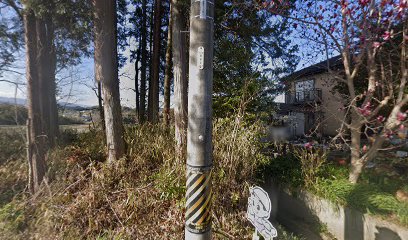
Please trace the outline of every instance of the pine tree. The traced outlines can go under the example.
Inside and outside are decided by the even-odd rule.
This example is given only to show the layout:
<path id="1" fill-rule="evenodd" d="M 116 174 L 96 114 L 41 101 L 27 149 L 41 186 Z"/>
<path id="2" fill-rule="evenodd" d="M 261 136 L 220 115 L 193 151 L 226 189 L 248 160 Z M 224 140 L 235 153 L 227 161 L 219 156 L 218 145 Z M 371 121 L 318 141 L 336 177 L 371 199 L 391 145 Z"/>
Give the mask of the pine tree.
<path id="1" fill-rule="evenodd" d="M 95 35 L 95 71 L 96 77 L 102 84 L 102 88 L 104 104 L 104 109 L 106 132 L 108 155 L 108 161 L 112 162 L 124 156 L 125 152 L 125 145 L 123 137 L 124 132 L 121 111 L 119 88 L 118 67 L 116 25 L 116 0 L 109 0 L 105 2 L 94 0 L 94 5 L 95 17 L 94 15 Z"/>
<path id="2" fill-rule="evenodd" d="M 29 115 L 27 135 L 28 135 L 28 152 L 29 174 L 29 188 L 31 193 L 37 192 L 44 178 L 46 170 L 45 157 L 46 153 L 45 144 L 45 139 L 42 133 L 40 95 L 40 81 L 38 72 L 39 68 L 37 59 L 38 53 L 36 19 L 33 11 L 27 9 L 24 13 L 25 44 L 26 46 L 26 71 L 28 100 L 28 109 Z"/>
<path id="3" fill-rule="evenodd" d="M 159 101 L 159 82 L 160 60 L 160 49 L 161 43 L 160 45 L 161 38 L 160 40 L 161 26 L 161 0 L 155 0 L 154 14 L 153 35 L 153 46 L 152 63 L 150 71 L 151 71 L 151 75 L 149 93 L 149 102 L 148 117 L 148 121 L 152 123 L 158 123 Z"/>
<path id="4" fill-rule="evenodd" d="M 188 88 L 187 69 L 187 52 L 185 46 L 186 43 L 185 38 L 185 34 L 182 32 L 186 25 L 185 12 L 181 0 L 172 0 L 171 14 L 173 20 L 172 25 L 172 41 L 173 63 L 174 85 L 174 106 L 175 128 L 176 149 L 176 153 L 179 158 L 182 157 L 187 141 L 187 105 L 188 99 L 187 92 Z"/>
<path id="5" fill-rule="evenodd" d="M 166 64 L 165 69 L 164 90 L 164 101 L 163 114 L 164 122 L 166 126 L 169 126 L 170 122 L 170 98 L 171 92 L 170 94 L 171 82 L 171 69 L 172 63 L 171 65 L 172 49 L 172 30 L 173 24 L 171 10 L 172 6 L 170 5 L 169 23 L 168 26 L 168 34 L 166 51 L 165 64 Z"/>

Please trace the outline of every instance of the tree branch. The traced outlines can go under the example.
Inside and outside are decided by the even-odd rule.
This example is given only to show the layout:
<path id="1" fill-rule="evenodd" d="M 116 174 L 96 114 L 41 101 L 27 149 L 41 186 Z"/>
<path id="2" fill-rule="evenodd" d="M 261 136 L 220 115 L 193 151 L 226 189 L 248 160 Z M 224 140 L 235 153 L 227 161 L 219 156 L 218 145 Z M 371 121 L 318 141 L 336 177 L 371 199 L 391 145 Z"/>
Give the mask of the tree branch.
<path id="1" fill-rule="evenodd" d="M 0 82 L 4 82 L 15 85 L 27 85 L 25 83 L 21 83 L 10 81 L 11 80 L 0 79 Z"/>
<path id="2" fill-rule="evenodd" d="M 16 13 L 19 17 L 22 22 L 23 20 L 23 16 L 21 11 L 22 9 L 18 7 L 15 1 L 11 0 L 4 0 L 4 3 L 12 8 Z"/>

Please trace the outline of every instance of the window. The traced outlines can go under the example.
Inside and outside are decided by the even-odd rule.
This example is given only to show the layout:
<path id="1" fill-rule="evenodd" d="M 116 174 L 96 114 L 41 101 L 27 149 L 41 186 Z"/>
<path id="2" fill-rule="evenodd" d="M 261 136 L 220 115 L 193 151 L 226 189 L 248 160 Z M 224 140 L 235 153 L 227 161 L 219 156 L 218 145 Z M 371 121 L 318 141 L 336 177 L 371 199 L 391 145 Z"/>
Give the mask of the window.
<path id="1" fill-rule="evenodd" d="M 295 83 L 296 100 L 298 101 L 302 101 L 306 98 L 311 97 L 309 95 L 312 89 L 313 91 L 314 87 L 314 80 L 306 80 L 304 81 L 299 81 Z"/>

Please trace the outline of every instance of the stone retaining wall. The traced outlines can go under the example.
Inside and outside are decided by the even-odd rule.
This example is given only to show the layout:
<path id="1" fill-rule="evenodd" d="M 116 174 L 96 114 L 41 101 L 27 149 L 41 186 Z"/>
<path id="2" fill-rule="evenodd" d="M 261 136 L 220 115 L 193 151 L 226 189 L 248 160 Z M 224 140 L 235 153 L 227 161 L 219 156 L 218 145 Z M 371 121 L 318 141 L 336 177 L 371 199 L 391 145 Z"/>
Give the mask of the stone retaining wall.
<path id="1" fill-rule="evenodd" d="M 339 240 L 408 240 L 408 228 L 389 222 L 368 214 L 364 214 L 352 209 L 334 204 L 322 198 L 316 196 L 305 191 L 298 191 L 295 197 L 287 191 L 279 188 L 272 183 L 268 183 L 264 187 L 271 198 L 273 211 L 270 218 L 273 218 L 289 229 L 296 232 L 296 227 L 301 226 L 304 228 L 311 228 L 306 230 L 311 236 L 306 239 L 323 239 L 318 235 L 309 233 L 313 231 L 316 233 L 319 226 L 319 222 L 325 225 L 330 233 Z"/>

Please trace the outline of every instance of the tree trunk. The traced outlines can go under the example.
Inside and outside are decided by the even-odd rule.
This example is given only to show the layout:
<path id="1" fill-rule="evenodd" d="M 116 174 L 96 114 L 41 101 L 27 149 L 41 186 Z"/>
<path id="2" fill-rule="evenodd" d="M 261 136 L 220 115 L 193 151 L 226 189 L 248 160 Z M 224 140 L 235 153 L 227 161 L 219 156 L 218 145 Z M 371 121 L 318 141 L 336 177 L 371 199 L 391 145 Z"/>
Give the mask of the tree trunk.
<path id="1" fill-rule="evenodd" d="M 53 49 L 51 53 L 52 58 L 51 59 L 51 63 L 50 68 L 52 68 L 51 73 L 52 71 L 50 82 L 50 133 L 49 137 L 50 141 L 50 147 L 53 148 L 56 146 L 57 139 L 59 138 L 59 131 L 58 110 L 58 106 L 56 98 L 56 87 L 57 89 L 55 76 L 56 66 L 56 54 L 54 46 Z"/>
<path id="2" fill-rule="evenodd" d="M 153 48 L 154 24 L 154 9 L 153 4 L 151 9 L 150 16 L 150 20 L 149 47 L 149 77 L 148 96 L 148 101 L 147 116 L 147 120 L 152 123 L 152 113 L 153 107 L 152 109 L 153 101 L 153 97 L 152 99 L 153 93 L 153 86 L 152 88 L 153 82 Z"/>
<path id="3" fill-rule="evenodd" d="M 140 117 L 139 119 L 140 123 L 144 123 L 145 121 L 146 107 L 146 88 L 147 66 L 147 21 L 146 17 L 147 11 L 147 7 L 146 0 L 142 0 L 142 18 L 141 39 L 141 70 L 140 103 L 140 111 L 139 115 Z"/>
<path id="4" fill-rule="evenodd" d="M 31 120 L 29 119 L 27 119 L 26 126 L 26 152 L 27 156 L 28 172 L 28 188 L 31 193 L 33 193 L 34 189 L 33 178 L 32 156 L 32 152 L 31 133 Z"/>
<path id="5" fill-rule="evenodd" d="M 46 17 L 46 24 L 48 32 L 47 33 L 47 44 L 50 64 L 48 70 L 49 68 L 49 88 L 50 92 L 49 99 L 50 107 L 49 111 L 50 117 L 49 140 L 51 149 L 55 147 L 57 139 L 59 138 L 59 134 L 58 111 L 58 107 L 56 97 L 56 80 L 55 78 L 57 61 L 56 50 L 54 44 L 54 37 L 55 33 L 54 29 L 54 25 L 51 17 Z"/>
<path id="6" fill-rule="evenodd" d="M 363 163 L 361 157 L 360 159 L 361 147 L 361 125 L 357 123 L 352 123 L 351 126 L 350 130 L 351 134 L 351 163 L 349 177 L 349 181 L 354 184 L 357 183 L 358 180 L 363 168 Z M 352 117 L 356 118 L 357 117 L 358 119 L 357 113 L 354 113 Z"/>
<path id="7" fill-rule="evenodd" d="M 164 84 L 164 103 L 163 116 L 165 125 L 168 127 L 170 123 L 170 97 L 171 75 L 171 70 L 172 40 L 172 29 L 173 25 L 172 20 L 172 16 L 171 11 L 172 5 L 170 5 L 170 8 L 168 34 L 166 53 L 166 66 Z"/>
<path id="8" fill-rule="evenodd" d="M 171 14 L 173 19 L 172 36 L 173 70 L 174 78 L 174 107 L 175 129 L 176 151 L 177 157 L 181 159 L 185 150 L 187 140 L 187 113 L 188 97 L 187 92 L 188 92 L 187 65 L 187 60 L 185 44 L 185 36 L 182 32 L 185 26 L 186 19 L 185 18 L 186 15 L 183 11 L 183 9 L 179 0 L 172 0 L 172 10 Z"/>
<path id="9" fill-rule="evenodd" d="M 104 116 L 103 100 L 102 95 L 102 85 L 100 81 L 98 81 L 97 84 L 98 90 L 97 88 L 98 100 L 98 104 L 100 120 L 100 123 L 102 127 L 103 132 L 106 132 L 106 130 Z"/>
<path id="10" fill-rule="evenodd" d="M 37 46 L 38 55 L 37 59 L 38 69 L 38 74 L 41 94 L 40 97 L 41 113 L 42 135 L 46 136 L 45 149 L 53 148 L 56 144 L 56 139 L 58 135 L 58 114 L 56 98 L 55 69 L 56 71 L 56 53 L 54 45 L 54 27 L 51 16 L 48 16 L 44 18 L 36 18 Z"/>
<path id="11" fill-rule="evenodd" d="M 160 40 L 161 30 L 161 0 L 155 0 L 154 19 L 153 43 L 153 50 L 152 69 L 151 90 L 149 96 L 149 102 L 151 101 L 150 105 L 151 109 L 149 109 L 148 113 L 148 121 L 154 124 L 158 123 L 159 103 L 159 83 L 160 61 L 160 50 L 161 44 L 160 46 L 161 38 Z"/>
<path id="12" fill-rule="evenodd" d="M 29 167 L 31 167 L 29 179 L 30 186 L 30 192 L 33 193 L 37 192 L 43 180 L 46 171 L 45 154 L 46 152 L 44 148 L 45 142 L 42 133 L 41 119 L 40 90 L 40 84 L 38 75 L 37 56 L 38 58 L 37 45 L 36 18 L 32 10 L 27 10 L 24 15 L 25 42 L 26 48 L 26 74 L 27 82 L 28 104 L 28 114 L 30 122 L 29 123 L 30 128 L 29 141 L 31 145 L 29 148 L 29 154 L 31 155 L 28 159 L 30 162 Z"/>
<path id="13" fill-rule="evenodd" d="M 139 117 L 140 111 L 140 102 L 139 85 L 139 65 L 141 49 L 141 43 L 139 40 L 139 46 L 137 51 L 135 65 L 135 85 L 136 103 L 136 116 L 138 116 L 139 121 L 140 119 L 140 115 Z"/>
<path id="14" fill-rule="evenodd" d="M 105 118 L 106 134 L 108 153 L 108 161 L 112 162 L 124 156 L 125 152 L 125 145 L 123 137 L 124 132 L 121 111 L 119 87 L 117 49 L 116 22 L 116 0 L 111 0 L 103 1 L 93 0 L 95 11 L 94 23 L 95 27 L 95 69 L 96 79 L 100 80 L 102 84 L 102 88 L 104 104 L 104 114 Z"/>
<path id="15" fill-rule="evenodd" d="M 365 165 L 370 161 L 374 159 L 376 155 L 386 140 L 386 134 L 393 131 L 397 127 L 402 123 L 397 119 L 398 112 L 400 114 L 401 109 L 408 101 L 408 95 L 406 98 L 402 99 L 398 104 L 394 106 L 387 120 L 382 129 L 375 138 L 374 143 L 367 149 L 362 149 L 365 151 L 362 151 L 360 146 L 361 142 L 361 132 L 355 130 L 361 129 L 362 125 L 358 123 L 362 119 L 358 119 L 358 115 L 352 115 L 353 118 L 356 119 L 351 125 L 350 132 L 351 130 L 351 151 L 352 155 L 351 160 L 351 164 L 349 176 L 349 181 L 354 184 L 357 183 Z"/>
<path id="16" fill-rule="evenodd" d="M 42 135 L 49 137 L 50 129 L 50 73 L 49 69 L 50 65 L 49 50 L 47 40 L 47 28 L 44 20 L 37 17 L 36 21 L 37 43 L 37 61 L 39 84 L 39 88 L 41 92 L 39 96 L 40 100 L 40 110 Z M 44 147 L 46 151 L 49 149 L 49 139 L 46 139 Z"/>

